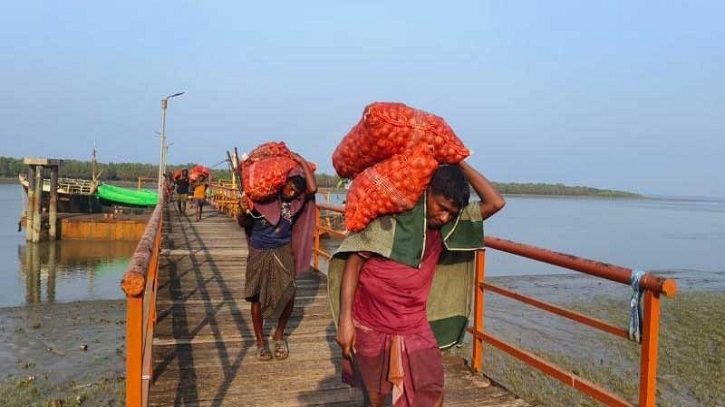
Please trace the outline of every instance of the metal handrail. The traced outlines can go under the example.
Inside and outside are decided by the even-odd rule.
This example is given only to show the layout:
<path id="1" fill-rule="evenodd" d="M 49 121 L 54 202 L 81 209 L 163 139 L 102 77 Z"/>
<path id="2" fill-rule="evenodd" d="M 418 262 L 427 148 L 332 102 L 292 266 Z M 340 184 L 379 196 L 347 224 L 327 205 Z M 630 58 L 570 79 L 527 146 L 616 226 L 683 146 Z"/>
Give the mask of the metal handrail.
<path id="1" fill-rule="evenodd" d="M 472 353 L 472 370 L 476 372 L 481 371 L 483 362 L 483 342 L 490 344 L 569 386 L 611 406 L 634 406 L 629 401 L 567 370 L 540 357 L 506 342 L 484 331 L 483 327 L 484 305 L 484 291 L 487 290 L 620 337 L 628 338 L 628 331 L 603 321 L 517 293 L 502 287 L 485 282 L 485 250 L 478 252 L 476 258 L 476 283 L 473 327 L 468 330 L 474 337 Z M 639 406 L 654 407 L 656 399 L 656 371 L 657 367 L 660 309 L 659 298 L 661 294 L 672 298 L 677 292 L 677 282 L 646 272 L 639 282 L 639 288 L 644 291 L 643 329 L 640 365 L 640 379 Z M 623 284 L 629 285 L 634 271 L 626 268 L 490 236 L 484 239 L 485 247 L 542 262 L 563 267 Z"/>
<path id="2" fill-rule="evenodd" d="M 338 239 L 342 239 L 347 235 L 347 231 L 339 231 L 324 223 L 322 220 L 323 211 L 326 211 L 343 214 L 344 212 L 344 206 L 331 204 L 323 202 L 316 203 L 316 226 L 314 235 L 313 256 L 313 265 L 314 269 L 319 270 L 320 263 L 319 260 L 320 256 L 321 256 L 328 260 L 331 259 L 332 255 L 321 248 L 321 237 L 326 234 L 331 237 Z"/>

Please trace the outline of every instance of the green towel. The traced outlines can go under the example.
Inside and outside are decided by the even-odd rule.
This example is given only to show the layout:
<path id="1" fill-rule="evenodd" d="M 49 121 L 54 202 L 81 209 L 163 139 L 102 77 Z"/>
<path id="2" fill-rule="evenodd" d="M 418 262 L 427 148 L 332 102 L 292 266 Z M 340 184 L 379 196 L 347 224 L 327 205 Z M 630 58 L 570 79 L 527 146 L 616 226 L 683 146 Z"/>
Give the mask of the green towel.
<path id="1" fill-rule="evenodd" d="M 428 318 L 439 345 L 443 349 L 462 342 L 470 315 L 475 273 L 475 251 L 483 248 L 483 222 L 480 212 L 479 202 L 472 202 L 462 210 L 454 221 L 447 224 L 441 229 L 445 247 L 437 266 L 427 305 Z M 328 286 L 331 311 L 336 325 L 338 320 L 340 285 L 346 257 L 350 252 L 369 251 L 414 267 L 418 267 L 423 253 L 426 225 L 424 196 L 413 209 L 402 214 L 381 217 L 371 222 L 364 230 L 348 235 L 333 255 L 328 268 Z"/>

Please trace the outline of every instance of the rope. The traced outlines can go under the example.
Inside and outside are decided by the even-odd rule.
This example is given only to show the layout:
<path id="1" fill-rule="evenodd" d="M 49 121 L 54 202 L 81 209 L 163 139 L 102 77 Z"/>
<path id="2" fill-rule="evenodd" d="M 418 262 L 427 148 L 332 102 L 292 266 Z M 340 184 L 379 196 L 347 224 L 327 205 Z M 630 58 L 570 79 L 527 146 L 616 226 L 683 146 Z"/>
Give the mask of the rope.
<path id="1" fill-rule="evenodd" d="M 640 270 L 633 270 L 630 283 L 633 290 L 630 302 L 629 339 L 638 343 L 641 343 L 641 335 L 643 319 L 642 318 L 642 306 L 641 301 L 643 292 L 640 288 L 640 283 L 641 279 L 646 273 Z"/>
<path id="2" fill-rule="evenodd" d="M 227 158 L 211 166 L 211 168 L 214 168 L 224 163 L 230 162 L 231 161 Z"/>

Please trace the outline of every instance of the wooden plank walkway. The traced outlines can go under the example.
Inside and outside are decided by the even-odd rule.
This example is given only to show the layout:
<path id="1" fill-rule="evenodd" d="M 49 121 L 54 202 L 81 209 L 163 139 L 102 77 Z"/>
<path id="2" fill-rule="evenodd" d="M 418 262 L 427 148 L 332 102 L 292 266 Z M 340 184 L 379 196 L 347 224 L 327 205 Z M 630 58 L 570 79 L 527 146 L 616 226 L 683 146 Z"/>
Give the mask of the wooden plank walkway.
<path id="1" fill-rule="evenodd" d="M 262 362 L 255 359 L 255 344 L 249 305 L 243 298 L 244 274 L 247 250 L 242 230 L 227 216 L 209 211 L 201 222 L 194 222 L 193 216 L 181 217 L 173 207 L 166 215 L 157 300 L 158 318 L 154 341 L 154 375 L 149 398 L 149 406 L 361 406 L 363 401 L 359 392 L 341 383 L 339 370 L 341 354 L 335 339 L 335 329 L 329 312 L 325 276 L 320 273 L 311 273 L 299 279 L 295 308 L 287 328 L 290 356 L 287 360 Z M 527 406 L 524 402 L 482 377 L 471 375 L 459 357 L 445 355 L 446 373 L 446 406 Z M 274 321 L 264 328 L 269 338 L 275 325 Z"/>

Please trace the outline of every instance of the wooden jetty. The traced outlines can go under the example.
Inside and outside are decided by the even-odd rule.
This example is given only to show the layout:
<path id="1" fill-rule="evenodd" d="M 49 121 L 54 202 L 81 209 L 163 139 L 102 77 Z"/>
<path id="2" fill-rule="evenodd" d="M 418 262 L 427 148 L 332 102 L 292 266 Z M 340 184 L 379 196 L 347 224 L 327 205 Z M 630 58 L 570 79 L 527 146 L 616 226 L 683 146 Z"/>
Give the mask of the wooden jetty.
<path id="1" fill-rule="evenodd" d="M 287 328 L 290 356 L 284 361 L 258 361 L 255 356 L 255 343 L 249 306 L 243 297 L 247 248 L 244 235 L 238 225 L 227 215 L 215 212 L 206 214 L 200 222 L 193 221 L 193 216 L 181 216 L 174 208 L 166 208 L 164 214 L 156 296 L 156 321 L 153 341 L 152 374 L 148 400 L 149 406 L 362 406 L 362 395 L 341 382 L 340 367 L 341 352 L 335 341 L 335 328 L 329 311 L 325 276 L 317 271 L 300 278 L 294 312 Z M 472 374 L 461 357 L 445 353 L 446 389 L 445 406 L 525 406 L 529 404 L 479 375 Z M 276 321 L 264 327 L 269 337 Z"/>

